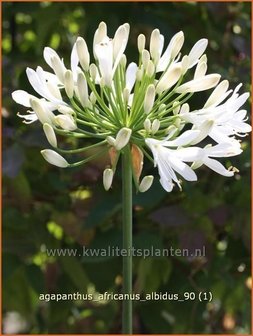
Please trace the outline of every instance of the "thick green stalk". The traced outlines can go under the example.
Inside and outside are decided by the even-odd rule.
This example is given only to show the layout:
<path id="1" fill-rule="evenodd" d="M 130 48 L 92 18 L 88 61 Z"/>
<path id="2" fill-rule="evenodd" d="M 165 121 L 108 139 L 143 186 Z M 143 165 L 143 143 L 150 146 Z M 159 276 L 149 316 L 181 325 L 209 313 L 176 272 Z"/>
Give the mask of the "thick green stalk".
<path id="1" fill-rule="evenodd" d="M 132 243 L 132 175 L 130 146 L 128 145 L 125 149 L 122 158 L 122 179 L 123 189 L 122 198 L 123 220 L 123 249 L 127 251 L 127 256 L 123 256 L 123 294 L 132 294 L 132 257 L 131 253 Z M 132 300 L 124 300 L 123 302 L 122 333 L 125 334 L 132 334 Z"/>

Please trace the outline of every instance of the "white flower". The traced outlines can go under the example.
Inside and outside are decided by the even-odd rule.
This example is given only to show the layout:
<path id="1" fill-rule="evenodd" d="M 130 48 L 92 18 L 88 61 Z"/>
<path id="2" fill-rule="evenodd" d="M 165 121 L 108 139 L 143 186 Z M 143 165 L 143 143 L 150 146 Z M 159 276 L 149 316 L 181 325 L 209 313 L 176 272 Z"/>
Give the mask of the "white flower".
<path id="1" fill-rule="evenodd" d="M 26 68 L 28 80 L 38 96 L 19 90 L 12 93 L 12 97 L 17 103 L 29 108 L 26 114 L 18 114 L 26 124 L 38 120 L 42 123 L 45 134 L 50 144 L 57 149 L 56 133 L 77 139 L 68 143 L 82 144 L 79 138 L 98 139 L 98 143 L 93 143 L 89 147 L 102 149 L 96 153 L 80 161 L 69 164 L 62 156 L 51 150 L 45 150 L 41 152 L 47 161 L 60 167 L 75 167 L 81 165 L 108 150 L 113 169 L 106 169 L 104 173 L 104 182 L 106 190 L 110 188 L 119 157 L 134 147 L 152 160 L 146 149 L 152 152 L 155 164 L 158 168 L 161 183 L 167 191 L 171 191 L 175 182 L 180 188 L 180 182 L 177 174 L 190 181 L 194 181 L 198 178 L 193 170 L 204 164 L 223 176 L 233 176 L 235 169 L 227 169 L 216 159 L 241 154 L 240 142 L 235 138 L 245 136 L 252 128 L 247 122 L 246 111 L 240 108 L 249 97 L 249 93 L 239 94 L 240 84 L 234 91 L 229 89 L 228 80 L 219 81 L 221 76 L 217 74 L 207 74 L 207 57 L 204 53 L 208 43 L 207 39 L 201 39 L 194 44 L 188 55 L 181 54 L 184 41 L 184 33 L 180 31 L 174 35 L 164 52 L 164 37 L 157 28 L 153 30 L 149 39 L 149 47 L 146 43 L 146 37 L 141 33 L 138 38 L 139 63 L 127 62 L 125 51 L 129 35 L 129 24 L 123 24 L 116 31 L 113 38 L 108 37 L 106 24 L 101 21 L 94 35 L 93 44 L 94 63 L 90 63 L 90 53 L 84 38 L 78 37 L 72 48 L 70 59 L 70 70 L 66 67 L 64 61 L 53 49 L 46 47 L 44 51 L 44 57 L 52 72 L 44 71 L 40 66 L 35 69 Z M 189 100 L 194 93 L 203 91 L 214 88 L 203 107 L 192 111 Z M 145 191 L 150 187 L 153 178 L 147 175 L 137 187 L 140 191 Z M 200 148 L 202 140 L 208 141 L 209 136 L 216 144 Z M 82 153 L 87 147 L 69 149 L 69 154 Z M 189 79 L 185 83 L 185 73 Z M 187 163 L 192 164 L 191 168 Z"/>
<path id="2" fill-rule="evenodd" d="M 173 61 L 180 51 L 183 45 L 184 41 L 184 33 L 181 31 L 179 32 L 173 36 L 170 42 L 165 51 L 161 57 L 158 63 L 156 71 L 158 72 L 166 70 L 166 69 L 171 61 L 172 59 Z"/>
<path id="3" fill-rule="evenodd" d="M 240 143 L 237 141 L 232 142 L 234 143 L 223 143 L 213 146 L 207 146 L 203 149 L 202 150 L 202 155 L 200 159 L 191 166 L 195 169 L 199 167 L 203 164 L 210 168 L 212 170 L 221 175 L 229 177 L 234 175 L 234 171 L 229 170 L 224 167 L 220 162 L 212 158 L 217 157 L 221 158 L 224 157 L 229 157 L 239 155 L 242 151 L 240 147 Z"/>
<path id="4" fill-rule="evenodd" d="M 187 131 L 179 137 L 174 140 L 168 141 L 165 140 L 161 141 L 154 139 L 150 138 L 146 139 L 146 143 L 151 150 L 154 158 L 154 163 L 158 168 L 160 176 L 160 182 L 165 190 L 169 192 L 173 189 L 173 180 L 181 188 L 180 182 L 175 172 L 179 173 L 183 178 L 189 181 L 196 181 L 197 177 L 195 173 L 184 161 L 188 162 L 193 161 L 200 159 L 202 154 L 200 149 L 196 147 L 189 148 L 190 152 L 183 149 L 171 149 L 174 147 L 182 146 L 187 144 L 193 140 L 199 133 L 198 131 Z"/>
<path id="5" fill-rule="evenodd" d="M 96 59 L 98 59 L 99 66 L 101 73 L 101 75 L 105 82 L 105 84 L 109 87 L 111 86 L 113 77 L 117 67 L 125 50 L 128 41 L 129 29 L 129 25 L 125 24 L 119 27 L 115 34 L 113 39 L 110 39 L 107 35 L 107 29 L 105 24 L 101 23 L 94 37 L 94 55 Z"/>
<path id="6" fill-rule="evenodd" d="M 221 102 L 232 92 L 230 91 L 226 91 L 228 87 L 227 83 L 224 81 L 220 83 L 220 92 L 217 91 L 218 86 L 214 91 L 202 109 L 195 111 L 183 113 L 180 113 L 181 117 L 185 120 L 192 123 L 196 129 L 200 128 L 204 121 L 209 120 L 213 122 L 213 126 L 208 135 L 218 143 L 228 143 L 233 141 L 232 135 L 244 136 L 251 131 L 251 126 L 246 123 L 247 119 L 246 114 L 247 114 L 246 110 L 239 110 L 242 105 L 246 102 L 249 97 L 249 93 L 245 93 L 241 95 L 237 94 L 241 85 L 237 86 L 232 95 L 225 103 L 218 105 Z"/>

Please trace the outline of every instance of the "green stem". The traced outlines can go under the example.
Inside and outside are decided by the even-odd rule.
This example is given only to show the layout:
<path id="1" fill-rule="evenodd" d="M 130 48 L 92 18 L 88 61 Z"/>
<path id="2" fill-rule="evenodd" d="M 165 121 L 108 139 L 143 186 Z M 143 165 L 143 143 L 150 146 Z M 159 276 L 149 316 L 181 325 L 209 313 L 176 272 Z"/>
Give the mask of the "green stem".
<path id="1" fill-rule="evenodd" d="M 131 253 L 132 245 L 132 178 L 131 157 L 130 146 L 128 145 L 125 149 L 122 158 L 122 177 L 123 191 L 122 195 L 123 223 L 123 249 L 127 251 L 127 256 L 123 256 L 123 294 L 132 294 L 132 257 Z M 123 309 L 122 332 L 124 334 L 132 334 L 132 300 L 123 300 Z"/>

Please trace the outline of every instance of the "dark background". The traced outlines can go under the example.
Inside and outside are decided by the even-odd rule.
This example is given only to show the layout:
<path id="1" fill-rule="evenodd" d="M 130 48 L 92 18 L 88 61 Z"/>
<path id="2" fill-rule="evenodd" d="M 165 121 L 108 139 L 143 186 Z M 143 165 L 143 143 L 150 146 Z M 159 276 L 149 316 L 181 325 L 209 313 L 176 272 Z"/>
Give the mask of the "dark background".
<path id="1" fill-rule="evenodd" d="M 121 306 L 119 302 L 108 302 L 104 304 L 95 304 L 91 302 L 39 302 L 39 293 L 57 293 L 121 291 L 121 258 L 110 258 L 101 260 L 69 257 L 47 257 L 44 248 L 59 248 L 104 247 L 121 243 L 121 179 L 118 171 L 111 191 L 106 193 L 103 189 L 101 176 L 108 159 L 104 158 L 73 170 L 59 169 L 48 164 L 43 160 L 39 152 L 43 148 L 49 148 L 40 124 L 24 125 L 15 113 L 26 111 L 11 100 L 11 92 L 17 89 L 32 91 L 24 72 L 27 66 L 34 68 L 38 65 L 46 68 L 42 55 L 44 46 L 51 46 L 63 57 L 68 66 L 71 48 L 77 36 L 83 36 L 91 49 L 94 31 L 101 20 L 107 22 L 110 37 L 121 23 L 130 22 L 131 31 L 127 53 L 128 61 L 137 60 L 136 38 L 140 32 L 150 36 L 151 30 L 158 27 L 165 36 L 166 45 L 176 31 L 183 30 L 185 34 L 184 54 L 188 52 L 193 44 L 202 37 L 210 39 L 207 51 L 209 71 L 221 73 L 222 77 L 230 80 L 232 89 L 242 81 L 244 91 L 250 90 L 250 3 L 211 3 L 45 3 L 3 3 L 3 34 L 2 38 L 3 56 L 3 206 L 3 296 L 4 332 L 32 334 L 59 333 L 120 333 Z M 134 196 L 134 232 L 135 246 L 143 248 L 151 246 L 195 249 L 206 246 L 207 257 L 191 259 L 178 257 L 148 259 L 134 258 L 134 288 L 137 293 L 168 292 L 181 295 L 185 292 L 211 291 L 214 297 L 211 303 L 193 301 L 179 302 L 167 301 L 137 302 L 134 306 L 134 331 L 141 334 L 164 333 L 203 334 L 250 333 L 250 176 L 250 151 L 248 138 L 243 138 L 244 152 L 240 157 L 224 160 L 225 166 L 234 165 L 241 171 L 233 178 L 226 178 L 202 167 L 198 172 L 199 181 L 195 183 L 184 183 L 182 193 L 175 188 L 170 195 L 163 191 L 157 177 L 152 189 L 145 194 Z M 207 97 L 205 92 L 192 99 L 191 106 L 200 107 Z M 145 167 L 145 174 L 156 173 L 148 163 Z"/>

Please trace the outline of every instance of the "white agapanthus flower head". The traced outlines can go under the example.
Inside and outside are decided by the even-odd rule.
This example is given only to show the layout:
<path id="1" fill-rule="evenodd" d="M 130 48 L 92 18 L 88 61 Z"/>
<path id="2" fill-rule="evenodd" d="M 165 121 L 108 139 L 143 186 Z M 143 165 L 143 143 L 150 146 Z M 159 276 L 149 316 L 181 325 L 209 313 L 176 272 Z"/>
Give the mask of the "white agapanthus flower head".
<path id="1" fill-rule="evenodd" d="M 184 42 L 184 33 L 181 31 L 174 35 L 166 48 L 164 48 L 164 37 L 157 28 L 152 33 L 148 47 L 144 34 L 139 34 L 137 41 L 139 59 L 138 63 L 128 62 L 124 53 L 128 42 L 130 26 L 126 23 L 119 27 L 112 38 L 108 37 L 106 24 L 101 21 L 94 35 L 92 57 L 84 39 L 78 36 L 72 50 L 70 61 L 61 59 L 53 49 L 46 47 L 44 51 L 44 59 L 52 71 L 45 71 L 39 65 L 35 70 L 27 68 L 26 72 L 29 82 L 37 94 L 35 96 L 19 89 L 11 94 L 15 102 L 29 108 L 26 115 L 18 114 L 27 125 L 38 120 L 42 125 L 49 144 L 55 149 L 45 149 L 40 152 L 48 162 L 59 167 L 71 167 L 83 164 L 108 150 L 111 160 L 111 167 L 106 167 L 103 175 L 105 190 L 110 189 L 119 157 L 127 146 L 131 147 L 133 177 L 139 191 L 143 192 L 149 189 L 153 181 L 153 176 L 146 176 L 139 182 L 145 155 L 158 168 L 161 184 L 166 191 L 170 192 L 175 184 L 181 189 L 181 178 L 190 181 L 197 181 L 196 169 L 203 165 L 224 176 L 232 176 L 237 169 L 232 167 L 227 169 L 216 159 L 238 155 L 242 152 L 239 138 L 251 131 L 251 127 L 247 122 L 247 112 L 241 108 L 248 98 L 250 93 L 238 94 L 241 84 L 233 90 L 229 89 L 229 84 L 227 80 L 220 81 L 221 76 L 215 73 L 207 75 L 207 58 L 204 53 L 208 44 L 207 39 L 199 39 L 186 56 L 181 53 Z M 90 139 L 92 144 L 83 148 L 62 149 L 58 147 L 57 134 L 70 137 Z M 192 110 L 188 102 L 194 93 L 213 89 L 205 104 L 197 109 Z M 91 148 L 96 149 L 95 154 L 75 163 L 69 163 L 61 154 L 72 154 L 84 152 Z"/>

